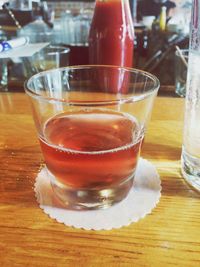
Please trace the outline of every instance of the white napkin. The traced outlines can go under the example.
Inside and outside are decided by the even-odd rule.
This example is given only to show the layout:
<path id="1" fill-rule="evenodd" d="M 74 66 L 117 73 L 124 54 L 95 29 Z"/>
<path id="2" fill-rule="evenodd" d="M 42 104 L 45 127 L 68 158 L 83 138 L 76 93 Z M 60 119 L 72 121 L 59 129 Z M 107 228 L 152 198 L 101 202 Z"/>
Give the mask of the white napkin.
<path id="1" fill-rule="evenodd" d="M 37 43 L 33 44 L 28 44 L 17 48 L 11 49 L 5 52 L 0 53 L 0 59 L 7 58 L 12 58 L 29 57 L 33 55 L 37 52 L 39 52 L 42 48 L 46 47 L 49 43 Z"/>
<path id="2" fill-rule="evenodd" d="M 129 225 L 133 222 L 135 222 L 149 214 L 159 201 L 161 194 L 161 184 L 159 176 L 154 166 L 146 160 L 140 158 L 133 186 L 128 195 L 123 201 L 107 209 L 99 210 L 77 211 L 68 210 L 62 207 L 53 194 L 48 175 L 45 167 L 41 170 L 36 179 L 35 188 L 36 197 L 41 209 L 52 218 L 58 222 L 63 223 L 68 226 L 72 226 L 76 228 L 82 228 L 88 230 L 109 230 L 114 228 L 118 228 Z"/>

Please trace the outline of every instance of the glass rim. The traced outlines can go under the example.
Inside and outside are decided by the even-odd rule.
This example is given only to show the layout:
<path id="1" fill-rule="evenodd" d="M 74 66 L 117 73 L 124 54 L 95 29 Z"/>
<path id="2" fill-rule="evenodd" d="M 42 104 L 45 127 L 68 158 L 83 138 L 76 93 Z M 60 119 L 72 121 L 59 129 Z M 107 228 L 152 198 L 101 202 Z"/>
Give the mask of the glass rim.
<path id="1" fill-rule="evenodd" d="M 119 103 L 133 101 L 135 102 L 146 98 L 152 94 L 159 89 L 160 85 L 160 82 L 158 78 L 154 75 L 146 71 L 145 71 L 135 68 L 124 67 L 112 65 L 77 65 L 73 66 L 68 66 L 60 68 L 56 68 L 44 71 L 41 72 L 34 75 L 24 82 L 24 84 L 25 92 L 31 97 L 36 99 L 40 99 L 46 101 L 52 101 L 69 104 L 72 105 L 99 105 L 103 105 Z M 139 95 L 127 96 L 125 94 L 115 93 L 117 94 L 115 95 L 120 94 L 121 97 L 117 99 L 111 100 L 96 100 L 98 101 L 92 100 L 93 101 L 85 100 L 71 100 L 60 98 L 59 98 L 44 96 L 33 91 L 31 84 L 34 80 L 46 75 L 54 72 L 57 71 L 61 72 L 65 70 L 74 70 L 89 69 L 91 68 L 107 68 L 111 69 L 111 68 L 124 70 L 129 72 L 132 73 L 137 73 L 142 74 L 142 75 L 147 77 L 154 83 L 151 89 L 150 89 L 146 92 L 142 92 Z"/>
<path id="2" fill-rule="evenodd" d="M 70 48 L 68 47 L 57 45 L 50 45 L 45 47 L 44 46 L 43 50 L 47 50 L 47 54 L 49 55 L 62 54 L 70 53 Z M 56 51 L 51 51 L 51 50 L 55 50 Z M 41 51 L 42 53 L 42 50 Z"/>

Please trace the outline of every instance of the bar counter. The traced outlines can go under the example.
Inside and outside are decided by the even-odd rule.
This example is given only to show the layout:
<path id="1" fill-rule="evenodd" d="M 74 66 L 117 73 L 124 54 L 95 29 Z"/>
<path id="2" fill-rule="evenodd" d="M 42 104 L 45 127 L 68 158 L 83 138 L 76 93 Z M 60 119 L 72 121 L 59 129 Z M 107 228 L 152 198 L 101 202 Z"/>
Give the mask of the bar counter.
<path id="1" fill-rule="evenodd" d="M 33 188 L 35 179 L 43 161 L 32 118 L 28 97 L 23 93 L 9 93 L 0 93 L 0 157 L 1 161 L 0 168 L 0 262 L 2 267 L 25 266 L 43 267 L 82 266 L 135 266 L 139 267 L 164 266 L 178 266 L 183 267 L 200 266 L 200 194 L 192 189 L 183 179 L 180 170 L 180 161 L 182 138 L 184 100 L 180 98 L 168 97 L 157 97 L 141 156 L 147 159 L 155 165 L 160 175 L 162 183 L 162 195 L 159 203 L 152 213 L 138 222 L 116 230 L 104 231 L 87 231 L 65 226 L 48 217 L 39 207 L 36 201 Z"/>

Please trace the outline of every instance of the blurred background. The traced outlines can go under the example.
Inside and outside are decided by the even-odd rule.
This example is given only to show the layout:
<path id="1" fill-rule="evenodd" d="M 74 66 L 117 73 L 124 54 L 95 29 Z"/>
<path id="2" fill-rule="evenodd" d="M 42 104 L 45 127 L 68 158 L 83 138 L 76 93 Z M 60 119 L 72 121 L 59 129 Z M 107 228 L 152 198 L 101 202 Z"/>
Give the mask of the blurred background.
<path id="1" fill-rule="evenodd" d="M 94 8 L 95 1 L 90 0 L 82 1 L 60 1 L 20 0 L 0 1 L 0 41 L 7 40 L 21 36 L 28 36 L 31 43 L 48 42 L 52 45 L 60 45 L 70 48 L 69 65 L 88 64 L 88 36 Z M 175 47 L 177 46 L 182 49 L 187 49 L 189 45 L 189 31 L 192 0 L 130 0 L 131 11 L 135 29 L 134 52 L 134 67 L 149 71 L 157 76 L 160 80 L 162 85 L 175 85 Z M 26 78 L 24 73 L 22 61 L 16 58 L 7 60 L 9 89 L 15 90 L 18 87 L 22 87 L 22 82 Z"/>

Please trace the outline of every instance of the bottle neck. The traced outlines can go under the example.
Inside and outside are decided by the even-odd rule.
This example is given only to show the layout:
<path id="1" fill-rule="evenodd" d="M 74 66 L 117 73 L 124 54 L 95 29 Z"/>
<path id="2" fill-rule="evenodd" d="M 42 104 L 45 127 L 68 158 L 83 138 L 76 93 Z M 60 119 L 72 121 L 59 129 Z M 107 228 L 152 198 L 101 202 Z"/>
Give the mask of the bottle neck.
<path id="1" fill-rule="evenodd" d="M 97 17 L 103 16 L 103 20 L 107 21 L 108 20 L 114 20 L 116 24 L 121 23 L 125 21 L 127 23 L 131 22 L 132 24 L 132 18 L 130 9 L 129 0 L 96 0 L 95 9 L 94 13 L 96 18 Z"/>
<path id="2" fill-rule="evenodd" d="M 129 3 L 129 0 L 96 0 L 96 2 L 104 2 L 102 3 L 111 2 L 118 2 L 125 3 L 125 2 Z"/>
<path id="3" fill-rule="evenodd" d="M 104 5 L 108 4 L 113 5 L 121 5 L 121 7 L 123 7 L 128 6 L 130 9 L 130 5 L 129 0 L 96 0 L 96 4 L 100 4 Z"/>

